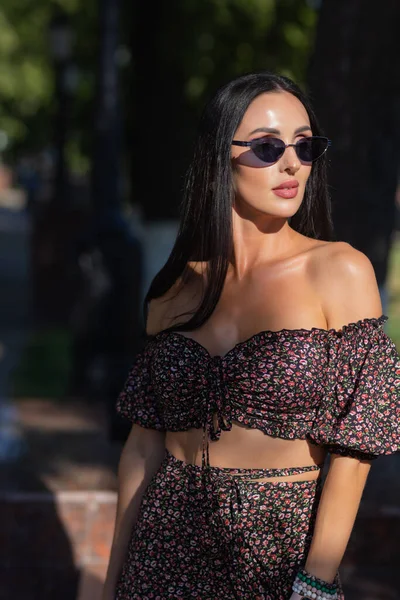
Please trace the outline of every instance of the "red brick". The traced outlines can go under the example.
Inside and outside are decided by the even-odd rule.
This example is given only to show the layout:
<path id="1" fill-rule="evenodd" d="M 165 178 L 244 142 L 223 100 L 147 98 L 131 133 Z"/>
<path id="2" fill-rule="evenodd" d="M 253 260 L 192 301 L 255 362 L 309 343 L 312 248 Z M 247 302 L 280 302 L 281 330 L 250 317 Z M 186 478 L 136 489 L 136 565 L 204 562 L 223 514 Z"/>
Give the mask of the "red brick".
<path id="1" fill-rule="evenodd" d="M 88 510 L 86 501 L 69 501 L 65 499 L 58 499 L 57 505 L 58 509 L 58 513 L 60 520 L 63 525 L 72 545 L 75 559 L 79 564 L 87 552 L 87 516 Z"/>
<path id="2" fill-rule="evenodd" d="M 95 562 L 100 561 L 104 563 L 108 562 L 112 540 L 114 527 L 116 508 L 116 503 L 102 503 L 101 501 L 93 512 L 90 524 L 90 529 L 88 533 L 90 542 L 90 556 Z"/>

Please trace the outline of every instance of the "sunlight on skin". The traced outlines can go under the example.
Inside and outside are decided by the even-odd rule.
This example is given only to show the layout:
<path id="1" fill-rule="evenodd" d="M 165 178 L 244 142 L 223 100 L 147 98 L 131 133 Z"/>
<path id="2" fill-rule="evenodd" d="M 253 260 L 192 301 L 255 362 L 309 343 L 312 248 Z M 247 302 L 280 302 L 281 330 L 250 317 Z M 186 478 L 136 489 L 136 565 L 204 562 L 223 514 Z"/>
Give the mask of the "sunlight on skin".
<path id="1" fill-rule="evenodd" d="M 259 245 L 265 238 L 264 233 L 270 229 L 277 231 L 284 225 L 285 221 L 297 212 L 303 199 L 306 184 L 311 172 L 311 166 L 301 163 L 293 147 L 287 148 L 281 158 L 274 164 L 268 166 L 256 156 L 250 148 L 232 145 L 232 162 L 234 174 L 235 197 L 234 214 L 248 217 L 234 219 L 234 235 L 235 247 L 241 247 L 244 243 L 247 254 L 259 249 Z M 306 110 L 299 100 L 288 92 L 261 94 L 250 105 L 245 114 L 243 119 L 234 136 L 234 140 L 247 141 L 269 137 L 281 138 L 286 144 L 292 144 L 303 138 L 312 136 L 309 119 Z M 298 191 L 295 198 L 285 199 L 276 195 L 273 189 L 285 182 L 294 180 L 298 182 Z M 279 241 L 284 249 L 286 239 Z M 269 133 L 272 129 L 275 133 Z"/>

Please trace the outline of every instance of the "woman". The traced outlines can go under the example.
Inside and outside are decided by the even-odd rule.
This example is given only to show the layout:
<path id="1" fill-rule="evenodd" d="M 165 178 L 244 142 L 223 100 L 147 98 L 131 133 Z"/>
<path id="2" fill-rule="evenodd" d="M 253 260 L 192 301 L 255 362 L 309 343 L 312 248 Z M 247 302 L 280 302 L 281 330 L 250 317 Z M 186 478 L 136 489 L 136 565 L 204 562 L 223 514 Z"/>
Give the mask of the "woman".
<path id="1" fill-rule="evenodd" d="M 399 449 L 399 363 L 395 346 L 383 331 L 384 318 L 373 270 L 368 258 L 344 242 L 331 242 L 329 204 L 325 174 L 328 139 L 323 137 L 309 102 L 291 80 L 264 72 L 242 76 L 220 89 L 205 109 L 185 192 L 180 230 L 168 261 L 153 281 L 146 299 L 147 344 L 136 360 L 116 406 L 134 424 L 121 456 L 119 471 L 119 498 L 112 550 L 103 600 L 187 598 L 293 600 L 313 598 L 344 599 L 338 568 L 348 542 L 372 460 Z M 328 473 L 322 488 L 321 471 L 328 452 L 332 455 Z"/>

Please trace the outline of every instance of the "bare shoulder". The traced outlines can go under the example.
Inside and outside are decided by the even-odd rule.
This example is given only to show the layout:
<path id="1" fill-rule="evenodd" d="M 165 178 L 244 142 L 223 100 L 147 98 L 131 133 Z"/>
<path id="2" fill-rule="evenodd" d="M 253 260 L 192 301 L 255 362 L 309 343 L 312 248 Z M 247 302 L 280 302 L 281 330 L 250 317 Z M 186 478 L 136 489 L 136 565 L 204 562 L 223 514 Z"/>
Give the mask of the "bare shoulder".
<path id="1" fill-rule="evenodd" d="M 310 264 L 310 273 L 320 297 L 323 310 L 329 327 L 338 328 L 345 324 L 357 321 L 366 318 L 375 318 L 381 316 L 382 310 L 380 296 L 373 267 L 367 256 L 347 243 L 343 242 L 330 242 L 319 246 L 313 254 Z"/>
<path id="2" fill-rule="evenodd" d="M 165 294 L 157 298 L 151 300 L 148 306 L 148 313 L 146 327 L 147 334 L 154 335 L 163 330 L 179 322 L 180 323 L 190 318 L 190 314 L 180 316 L 182 313 L 194 311 L 199 303 L 199 285 L 202 274 L 201 269 L 197 263 L 193 264 L 189 263 L 187 272 L 184 280 L 180 277 Z"/>
<path id="3" fill-rule="evenodd" d="M 332 277 L 333 276 L 340 281 L 343 278 L 351 278 L 352 281 L 355 278 L 371 278 L 375 279 L 374 271 L 371 262 L 365 254 L 359 251 L 346 242 L 326 242 L 317 246 L 312 259 L 312 265 L 315 273 L 321 277 L 327 276 Z"/>
<path id="4" fill-rule="evenodd" d="M 170 325 L 166 324 L 168 322 L 167 315 L 173 301 L 173 286 L 167 293 L 160 297 L 151 300 L 148 305 L 148 310 L 146 328 L 146 333 L 149 335 L 155 335 Z"/>

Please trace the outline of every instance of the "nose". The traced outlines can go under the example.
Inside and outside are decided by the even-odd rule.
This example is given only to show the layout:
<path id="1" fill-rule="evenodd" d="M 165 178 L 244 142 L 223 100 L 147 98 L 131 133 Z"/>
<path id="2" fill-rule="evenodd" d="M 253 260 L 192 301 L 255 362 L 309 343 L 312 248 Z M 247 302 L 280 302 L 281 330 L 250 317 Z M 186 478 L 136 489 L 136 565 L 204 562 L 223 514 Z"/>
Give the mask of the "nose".
<path id="1" fill-rule="evenodd" d="M 285 151 L 280 160 L 280 168 L 281 172 L 286 172 L 292 175 L 298 171 L 301 166 L 301 163 L 293 146 L 288 146 L 290 147 L 286 147 Z"/>

